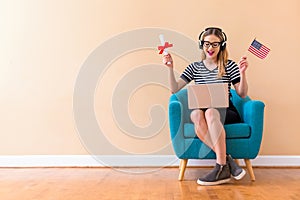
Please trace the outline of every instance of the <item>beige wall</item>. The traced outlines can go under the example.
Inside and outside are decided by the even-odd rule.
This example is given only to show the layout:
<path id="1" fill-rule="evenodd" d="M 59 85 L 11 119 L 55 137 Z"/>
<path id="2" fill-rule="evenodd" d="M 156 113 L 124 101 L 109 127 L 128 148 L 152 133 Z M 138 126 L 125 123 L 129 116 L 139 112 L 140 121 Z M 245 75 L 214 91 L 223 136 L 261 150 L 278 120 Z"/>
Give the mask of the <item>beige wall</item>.
<path id="1" fill-rule="evenodd" d="M 1 109 L 0 148 L 0 155 L 55 154 L 88 154 L 79 138 L 73 117 L 73 92 L 76 78 L 83 63 L 91 52 L 106 40 L 119 33 L 139 28 L 150 27 L 159 27 L 174 30 L 196 40 L 199 33 L 207 26 L 220 26 L 227 33 L 231 59 L 238 60 L 243 54 L 248 54 L 250 65 L 248 72 L 249 93 L 253 98 L 262 100 L 266 104 L 264 136 L 260 155 L 300 155 L 299 143 L 300 137 L 298 125 L 300 109 L 299 76 L 300 70 L 298 62 L 300 49 L 299 34 L 300 4 L 298 0 L 281 1 L 277 0 L 269 1 L 254 0 L 250 1 L 225 1 L 221 0 L 207 1 L 150 1 L 129 0 L 125 1 L 44 0 L 40 1 L 34 0 L 8 0 L 0 2 L 0 88 Z M 154 141 L 130 140 L 118 129 L 113 119 L 111 109 L 111 92 L 120 78 L 135 66 L 150 63 L 160 64 L 161 60 L 156 51 L 146 50 L 132 53 L 122 57 L 113 63 L 101 81 L 106 87 L 98 87 L 95 93 L 95 110 L 98 122 L 106 134 L 111 138 L 111 142 L 116 144 L 126 151 L 138 153 L 150 153 L 168 145 L 170 140 L 167 121 Z M 163 86 L 151 84 L 141 88 L 135 92 L 130 100 L 128 109 L 133 122 L 140 126 L 145 126 L 151 122 L 148 111 L 153 104 L 161 104 L 166 110 L 169 93 Z M 246 51 L 254 36 L 272 49 L 266 60 L 260 60 Z M 181 72 L 187 63 L 176 56 L 175 60 L 177 72 Z M 161 154 L 173 154 L 170 147 L 164 150 Z M 103 103 L 98 103 L 100 98 Z"/>

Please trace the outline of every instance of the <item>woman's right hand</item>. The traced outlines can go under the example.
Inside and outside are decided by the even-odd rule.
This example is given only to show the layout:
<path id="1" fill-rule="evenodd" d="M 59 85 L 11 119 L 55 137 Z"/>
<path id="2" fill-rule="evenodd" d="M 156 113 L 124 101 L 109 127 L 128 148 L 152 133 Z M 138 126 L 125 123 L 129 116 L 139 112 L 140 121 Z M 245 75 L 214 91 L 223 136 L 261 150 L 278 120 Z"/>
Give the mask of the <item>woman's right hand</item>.
<path id="1" fill-rule="evenodd" d="M 170 54 L 166 54 L 168 55 L 164 55 L 163 58 L 163 63 L 168 67 L 173 68 L 173 62 L 172 58 Z"/>

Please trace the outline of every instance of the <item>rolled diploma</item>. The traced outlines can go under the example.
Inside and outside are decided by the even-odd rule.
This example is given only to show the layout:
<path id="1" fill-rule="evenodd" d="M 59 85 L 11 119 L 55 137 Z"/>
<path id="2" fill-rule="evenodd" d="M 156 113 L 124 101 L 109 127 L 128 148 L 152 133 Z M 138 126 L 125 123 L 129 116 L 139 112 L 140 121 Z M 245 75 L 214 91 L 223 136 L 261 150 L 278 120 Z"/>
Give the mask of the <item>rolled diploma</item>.
<path id="1" fill-rule="evenodd" d="M 164 46 L 165 42 L 163 33 L 162 35 L 161 33 L 159 36 L 160 41 L 162 46 Z M 168 53 L 167 49 L 164 49 L 163 53 L 164 55 L 168 55 Z M 171 62 L 167 62 L 167 64 L 171 64 Z"/>

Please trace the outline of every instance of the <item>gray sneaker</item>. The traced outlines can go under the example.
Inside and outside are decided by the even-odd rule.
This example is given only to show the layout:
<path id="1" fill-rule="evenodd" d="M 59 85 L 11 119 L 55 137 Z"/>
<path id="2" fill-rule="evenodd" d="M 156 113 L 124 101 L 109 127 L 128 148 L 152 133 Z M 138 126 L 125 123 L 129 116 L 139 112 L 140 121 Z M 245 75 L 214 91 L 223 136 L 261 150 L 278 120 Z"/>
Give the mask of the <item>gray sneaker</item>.
<path id="1" fill-rule="evenodd" d="M 229 166 L 231 175 L 232 175 L 234 179 L 239 180 L 243 178 L 245 176 L 246 172 L 245 170 L 236 164 L 236 163 L 231 156 L 232 155 L 227 154 L 226 159 L 227 162 Z"/>
<path id="2" fill-rule="evenodd" d="M 212 171 L 202 178 L 199 178 L 197 181 L 198 184 L 201 185 L 209 186 L 213 185 L 217 185 L 229 182 L 231 178 L 231 176 L 229 166 L 227 162 L 226 165 L 222 166 L 223 165 L 216 164 L 216 165 Z"/>

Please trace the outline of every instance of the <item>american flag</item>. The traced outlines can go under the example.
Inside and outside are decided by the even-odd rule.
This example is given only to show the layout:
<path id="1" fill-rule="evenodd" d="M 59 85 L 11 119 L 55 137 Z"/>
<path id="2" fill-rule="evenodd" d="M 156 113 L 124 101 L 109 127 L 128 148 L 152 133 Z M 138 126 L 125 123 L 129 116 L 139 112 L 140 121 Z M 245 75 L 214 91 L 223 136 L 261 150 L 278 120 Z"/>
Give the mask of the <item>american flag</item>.
<path id="1" fill-rule="evenodd" d="M 250 46 L 248 50 L 249 51 L 258 57 L 262 59 L 264 59 L 267 55 L 269 52 L 271 50 L 259 42 L 255 39 L 254 39 Z"/>

